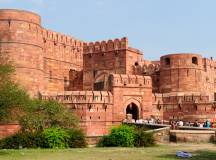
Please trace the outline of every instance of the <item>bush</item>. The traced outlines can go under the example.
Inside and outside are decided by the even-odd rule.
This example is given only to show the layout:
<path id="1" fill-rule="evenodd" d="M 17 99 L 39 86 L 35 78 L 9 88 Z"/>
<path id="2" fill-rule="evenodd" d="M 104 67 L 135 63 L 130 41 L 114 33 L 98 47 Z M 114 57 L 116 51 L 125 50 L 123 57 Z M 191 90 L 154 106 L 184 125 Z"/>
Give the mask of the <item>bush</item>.
<path id="1" fill-rule="evenodd" d="M 68 128 L 77 127 L 78 121 L 78 120 L 73 113 L 68 111 L 63 105 L 55 101 L 50 101 L 40 100 L 34 99 L 26 110 L 28 110 L 26 112 L 27 114 L 23 116 L 20 120 L 20 123 L 22 127 L 22 131 L 25 132 L 42 132 L 44 129 L 49 128 L 55 127 L 64 128 Z"/>
<path id="2" fill-rule="evenodd" d="M 68 143 L 68 141 L 70 137 L 68 133 L 63 129 L 59 128 L 48 128 L 50 129 L 45 129 L 43 133 L 45 140 L 45 146 L 43 147 L 54 148 L 65 148 L 69 147 L 67 141 Z"/>
<path id="3" fill-rule="evenodd" d="M 80 130 L 76 129 L 69 129 L 71 130 L 67 130 L 68 136 L 69 134 L 68 142 L 68 146 L 71 148 L 82 148 L 87 146 L 87 143 L 86 142 L 84 133 Z"/>
<path id="4" fill-rule="evenodd" d="M 0 149 L 11 149 L 28 148 L 37 148 L 43 146 L 45 142 L 45 140 L 42 134 L 40 133 L 28 133 L 30 132 L 22 133 L 20 132 L 14 135 L 1 140 L 0 141 Z"/>
<path id="5" fill-rule="evenodd" d="M 46 129 L 42 132 L 20 132 L 12 136 L 0 140 L 0 149 L 10 149 L 31 148 L 68 148 L 66 147 L 75 148 L 81 148 L 86 147 L 86 144 L 85 137 L 82 131 L 77 129 L 70 129 L 52 128 L 48 128 L 50 129 Z"/>
<path id="6" fill-rule="evenodd" d="M 153 137 L 153 135 L 154 134 L 150 133 L 145 132 L 141 127 L 140 129 L 138 129 L 135 131 L 135 135 L 134 146 L 139 147 L 147 147 L 155 145 L 155 141 Z"/>
<path id="7" fill-rule="evenodd" d="M 146 128 L 140 127 L 142 128 L 137 128 L 130 126 L 126 125 L 122 125 L 120 126 L 112 129 L 110 134 L 102 137 L 97 145 L 99 147 L 113 147 L 117 146 L 126 147 L 130 147 L 134 146 L 139 147 L 144 147 L 153 146 L 155 143 L 152 133 L 146 133 Z"/>
<path id="8" fill-rule="evenodd" d="M 105 136 L 102 137 L 97 145 L 99 147 L 112 147 L 113 146 L 113 142 L 111 140 L 109 135 Z"/>
<path id="9" fill-rule="evenodd" d="M 117 146 L 126 147 L 130 147 L 134 146 L 134 128 L 126 125 L 121 125 L 121 126 L 113 128 L 111 131 L 111 133 L 107 136 L 103 137 L 100 141 L 98 145 L 102 147 L 103 146 Z"/>

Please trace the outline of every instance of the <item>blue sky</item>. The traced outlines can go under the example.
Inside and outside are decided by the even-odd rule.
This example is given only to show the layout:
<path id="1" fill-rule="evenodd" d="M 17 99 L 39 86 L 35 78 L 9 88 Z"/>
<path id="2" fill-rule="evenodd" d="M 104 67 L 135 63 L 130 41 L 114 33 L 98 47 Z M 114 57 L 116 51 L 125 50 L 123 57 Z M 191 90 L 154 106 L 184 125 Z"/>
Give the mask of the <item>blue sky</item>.
<path id="1" fill-rule="evenodd" d="M 199 53 L 206 57 L 215 56 L 216 50 L 216 0 L 0 0 L 0 8 L 12 8 L 28 10 L 36 12 L 42 16 L 42 22 L 44 27 L 73 36 L 79 39 L 90 41 L 104 40 L 118 38 L 126 36 L 128 37 L 130 46 L 143 50 L 145 59 L 157 60 L 161 55 L 173 53 L 188 52 Z"/>

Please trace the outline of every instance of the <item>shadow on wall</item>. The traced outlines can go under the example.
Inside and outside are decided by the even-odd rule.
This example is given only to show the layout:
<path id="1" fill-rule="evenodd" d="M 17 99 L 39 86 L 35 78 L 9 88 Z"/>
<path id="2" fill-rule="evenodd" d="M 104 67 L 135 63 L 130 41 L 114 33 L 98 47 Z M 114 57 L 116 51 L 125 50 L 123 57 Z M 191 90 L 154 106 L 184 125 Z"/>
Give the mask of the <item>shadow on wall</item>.
<path id="1" fill-rule="evenodd" d="M 207 150 L 198 150 L 200 151 L 192 152 L 191 152 L 193 156 L 193 157 L 189 159 L 191 160 L 215 160 L 216 158 L 216 152 Z M 177 158 L 174 152 L 173 154 L 162 155 L 158 157 L 161 159 L 175 160 L 179 160 L 178 156 Z"/>

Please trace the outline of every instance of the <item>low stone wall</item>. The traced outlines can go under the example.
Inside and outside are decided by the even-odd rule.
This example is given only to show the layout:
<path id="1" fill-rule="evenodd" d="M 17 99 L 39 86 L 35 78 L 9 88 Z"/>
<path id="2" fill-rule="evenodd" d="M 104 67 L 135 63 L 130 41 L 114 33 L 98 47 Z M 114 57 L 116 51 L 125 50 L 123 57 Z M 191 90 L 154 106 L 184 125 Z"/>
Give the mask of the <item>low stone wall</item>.
<path id="1" fill-rule="evenodd" d="M 214 141 L 215 139 L 215 131 L 205 130 L 170 130 L 170 141 L 173 142 L 187 142 L 198 143 L 205 142 L 205 143 Z"/>
<path id="2" fill-rule="evenodd" d="M 88 136 L 87 138 L 86 136 L 86 141 L 89 146 L 93 146 L 97 145 L 99 141 L 102 137 L 103 136 Z"/>
<path id="3" fill-rule="evenodd" d="M 169 143 L 170 137 L 170 128 L 169 126 L 167 127 L 156 129 L 145 131 L 148 133 L 153 133 L 153 136 L 157 144 L 158 143 Z"/>
<path id="4" fill-rule="evenodd" d="M 216 131 L 216 128 L 210 128 L 200 127 L 186 126 L 181 126 L 177 128 L 180 130 L 205 130 Z"/>
<path id="5" fill-rule="evenodd" d="M 16 123 L 13 123 L 9 124 L 0 124 L 0 139 L 10 136 L 16 133 L 20 130 L 20 125 Z"/>

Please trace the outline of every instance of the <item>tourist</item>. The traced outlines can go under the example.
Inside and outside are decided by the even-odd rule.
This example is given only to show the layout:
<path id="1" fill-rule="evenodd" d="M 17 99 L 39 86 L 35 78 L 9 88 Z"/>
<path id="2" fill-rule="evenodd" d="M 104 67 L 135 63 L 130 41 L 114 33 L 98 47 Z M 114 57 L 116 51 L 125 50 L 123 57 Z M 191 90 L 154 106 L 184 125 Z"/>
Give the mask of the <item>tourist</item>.
<path id="1" fill-rule="evenodd" d="M 190 122 L 186 122 L 185 121 L 184 126 L 190 126 Z"/>
<path id="2" fill-rule="evenodd" d="M 199 123 L 199 127 L 202 128 L 204 127 L 204 123 Z"/>
<path id="3" fill-rule="evenodd" d="M 136 124 L 142 124 L 143 122 L 143 120 L 141 119 L 137 119 L 136 122 Z"/>
<path id="4" fill-rule="evenodd" d="M 193 125 L 193 127 L 199 127 L 199 123 L 198 120 L 196 120 Z"/>
<path id="5" fill-rule="evenodd" d="M 183 126 L 184 124 L 185 123 L 181 120 L 178 122 L 178 126 Z"/>
<path id="6" fill-rule="evenodd" d="M 171 123 L 171 128 L 175 130 L 176 128 L 176 123 L 177 122 L 173 121 Z"/>
<path id="7" fill-rule="evenodd" d="M 208 119 L 206 122 L 206 128 L 210 128 L 211 127 L 211 123 Z"/>
<path id="8" fill-rule="evenodd" d="M 154 119 L 152 117 L 149 121 L 149 124 L 154 124 Z"/>
<path id="9" fill-rule="evenodd" d="M 144 122 L 142 123 L 147 124 L 148 122 L 148 120 L 146 119 L 142 121 Z"/>
<path id="10" fill-rule="evenodd" d="M 124 118 L 123 123 L 128 123 L 127 119 L 125 119 Z"/>

